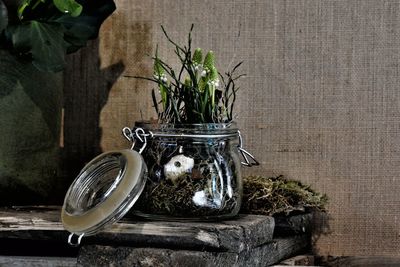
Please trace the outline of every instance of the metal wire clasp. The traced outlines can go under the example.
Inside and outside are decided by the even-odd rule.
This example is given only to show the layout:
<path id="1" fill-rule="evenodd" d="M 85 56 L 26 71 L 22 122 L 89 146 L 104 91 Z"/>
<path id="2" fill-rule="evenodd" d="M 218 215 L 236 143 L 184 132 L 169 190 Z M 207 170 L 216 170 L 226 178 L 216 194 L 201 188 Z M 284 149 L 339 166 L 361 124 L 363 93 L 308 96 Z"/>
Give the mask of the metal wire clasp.
<path id="1" fill-rule="evenodd" d="M 79 246 L 84 235 L 85 234 L 77 235 L 73 233 L 71 233 L 68 237 L 68 244 L 74 247 L 78 247 Z M 75 236 L 77 236 L 77 237 L 75 244 L 72 240 L 72 238 Z"/>
<path id="2" fill-rule="evenodd" d="M 259 165 L 259 163 L 252 154 L 251 154 L 243 148 L 243 142 L 241 134 L 239 130 L 238 131 L 239 142 L 238 149 L 245 161 L 243 162 L 242 160 L 241 164 L 248 167 L 257 166 Z M 250 157 L 251 161 L 250 161 L 248 157 Z"/>
<path id="3" fill-rule="evenodd" d="M 147 137 L 151 138 L 156 137 L 183 137 L 204 138 L 218 138 L 229 137 L 233 135 L 231 134 L 219 134 L 209 135 L 187 134 L 176 134 L 154 133 L 149 130 L 147 134 L 143 128 L 135 128 L 134 130 L 128 127 L 124 127 L 122 131 L 125 138 L 132 143 L 131 149 L 135 149 L 134 148 L 138 139 L 142 145 L 138 152 L 142 153 L 145 148 L 147 144 Z M 239 130 L 237 132 L 239 139 L 238 150 L 244 159 L 241 163 L 242 165 L 250 167 L 259 165 L 259 163 L 252 154 L 243 148 L 243 142 L 241 134 Z M 232 134 L 235 136 L 236 134 Z"/>
<path id="4" fill-rule="evenodd" d="M 144 128 L 137 128 L 133 131 L 132 129 L 128 127 L 124 127 L 122 130 L 122 132 L 125 138 L 132 143 L 131 150 L 133 150 L 136 144 L 136 141 L 139 140 L 142 145 L 138 152 L 141 154 L 147 145 L 147 136 L 150 134 L 146 134 L 146 132 L 142 129 Z"/>

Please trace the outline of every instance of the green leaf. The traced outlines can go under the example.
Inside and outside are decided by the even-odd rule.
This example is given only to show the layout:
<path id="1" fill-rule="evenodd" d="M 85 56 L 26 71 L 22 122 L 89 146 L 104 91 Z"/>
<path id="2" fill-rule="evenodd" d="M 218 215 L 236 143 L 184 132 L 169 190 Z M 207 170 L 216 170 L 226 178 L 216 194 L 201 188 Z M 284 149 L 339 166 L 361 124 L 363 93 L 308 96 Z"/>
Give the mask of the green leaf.
<path id="1" fill-rule="evenodd" d="M 0 33 L 5 29 L 8 23 L 8 14 L 7 9 L 3 2 L 0 0 Z"/>
<path id="2" fill-rule="evenodd" d="M 44 23 L 36 21 L 30 21 L 16 27 L 11 27 L 12 40 L 14 47 L 19 53 L 30 54 L 32 58 L 32 62 L 34 66 L 43 71 L 50 71 L 54 72 L 61 71 L 65 65 L 64 55 L 65 57 L 64 29 L 61 25 Z"/>
<path id="3" fill-rule="evenodd" d="M 73 17 L 76 17 L 80 15 L 82 11 L 83 7 L 78 3 L 74 0 L 53 0 L 54 5 L 62 12 L 68 14 Z"/>
<path id="4" fill-rule="evenodd" d="M 153 69 L 154 73 L 154 75 L 155 75 L 159 76 L 157 79 L 160 79 L 160 76 L 161 76 L 164 74 L 164 69 L 162 67 L 160 62 L 158 58 L 157 57 L 154 61 Z"/>
<path id="5" fill-rule="evenodd" d="M 26 8 L 29 7 L 31 1 L 30 0 L 26 0 L 19 6 L 18 11 L 18 16 L 21 20 L 23 18 L 23 14 Z"/>
<path id="6" fill-rule="evenodd" d="M 45 4 L 47 0 L 21 0 L 21 3 L 18 4 L 18 8 L 17 13 L 20 20 L 26 19 L 25 18 L 25 14 L 28 13 L 28 14 L 32 12 Z M 41 13 L 40 10 L 39 13 Z"/>
<path id="7" fill-rule="evenodd" d="M 82 5 L 83 9 L 82 13 L 77 17 L 73 17 L 69 15 L 65 14 L 64 15 L 51 18 L 52 21 L 62 24 L 66 29 L 64 38 L 67 43 L 67 52 L 70 53 L 77 51 L 81 47 L 85 46 L 88 40 L 97 38 L 100 27 L 103 22 L 107 17 L 111 15 L 116 8 L 114 1 L 111 0 L 81 1 L 77 1 Z"/>
<path id="8" fill-rule="evenodd" d="M 40 72 L 31 64 L 20 60 L 6 50 L 0 50 L 0 102 L 3 96 L 4 97 L 10 94 L 14 94 L 13 90 L 17 84 L 21 85 L 23 90 L 23 94 L 29 97 L 29 102 L 32 101 L 35 105 L 35 109 L 38 109 L 41 117 L 45 120 L 48 125 L 49 130 L 53 133 L 53 137 L 57 138 L 57 125 L 60 123 L 54 120 L 59 110 L 62 95 L 60 86 L 62 83 L 62 77 L 61 73 L 50 73 Z M 4 111 L 2 104 L 0 104 L 0 110 Z M 4 118 L 5 114 L 1 114 L 0 116 Z"/>

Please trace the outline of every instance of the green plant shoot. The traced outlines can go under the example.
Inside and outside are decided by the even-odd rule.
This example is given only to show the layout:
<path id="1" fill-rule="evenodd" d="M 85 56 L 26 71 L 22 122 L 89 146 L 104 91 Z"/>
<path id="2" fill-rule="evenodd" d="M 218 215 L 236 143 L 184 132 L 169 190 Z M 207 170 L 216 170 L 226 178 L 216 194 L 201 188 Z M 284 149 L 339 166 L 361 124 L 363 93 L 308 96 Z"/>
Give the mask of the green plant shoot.
<path id="1" fill-rule="evenodd" d="M 196 123 L 226 123 L 233 120 L 233 109 L 236 98 L 236 93 L 239 88 L 236 86 L 235 81 L 244 75 L 235 75 L 235 72 L 241 63 L 237 64 L 231 71 L 227 72 L 223 75 L 218 72 L 216 65 L 216 59 L 213 51 L 208 51 L 203 58 L 203 50 L 197 47 L 192 53 L 192 40 L 191 35 L 193 28 L 193 24 L 189 32 L 187 45 L 183 46 L 179 45 L 171 39 L 163 27 L 162 28 L 165 36 L 174 47 L 175 53 L 181 64 L 179 71 L 174 69 L 159 57 L 157 48 L 154 58 L 153 77 L 149 78 L 145 77 L 137 77 L 155 82 L 158 86 L 158 91 L 161 98 L 162 99 L 158 100 L 154 89 L 152 92 L 153 103 L 160 123 L 179 123 L 183 124 Z"/>

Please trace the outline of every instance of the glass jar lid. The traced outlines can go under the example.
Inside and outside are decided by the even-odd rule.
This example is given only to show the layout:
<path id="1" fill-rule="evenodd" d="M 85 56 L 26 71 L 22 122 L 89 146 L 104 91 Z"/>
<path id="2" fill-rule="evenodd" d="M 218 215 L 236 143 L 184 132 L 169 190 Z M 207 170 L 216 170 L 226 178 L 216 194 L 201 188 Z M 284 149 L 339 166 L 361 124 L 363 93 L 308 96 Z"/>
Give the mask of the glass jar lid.
<path id="1" fill-rule="evenodd" d="M 125 149 L 127 150 L 113 151 L 104 153 L 98 156 L 88 163 L 73 182 L 66 194 L 62 211 L 61 217 L 64 228 L 73 234 L 79 235 L 78 244 L 82 235 L 91 235 L 96 233 L 122 218 L 130 209 L 139 197 L 145 185 L 147 173 L 147 168 L 141 155 L 137 151 Z"/>

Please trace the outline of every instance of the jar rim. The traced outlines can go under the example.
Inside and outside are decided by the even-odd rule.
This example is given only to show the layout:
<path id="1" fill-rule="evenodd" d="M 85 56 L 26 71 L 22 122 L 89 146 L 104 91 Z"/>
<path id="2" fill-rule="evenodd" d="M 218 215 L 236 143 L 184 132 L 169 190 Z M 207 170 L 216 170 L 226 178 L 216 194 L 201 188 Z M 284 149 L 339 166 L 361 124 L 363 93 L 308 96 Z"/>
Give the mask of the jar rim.
<path id="1" fill-rule="evenodd" d="M 226 123 L 202 123 L 184 124 L 176 123 L 178 124 L 172 123 L 161 123 L 150 121 L 138 121 L 136 122 L 135 123 L 135 127 L 140 127 L 145 129 L 158 130 L 202 130 L 206 131 L 211 130 L 219 130 L 236 131 L 238 130 L 237 125 L 235 121 L 233 121 Z"/>

